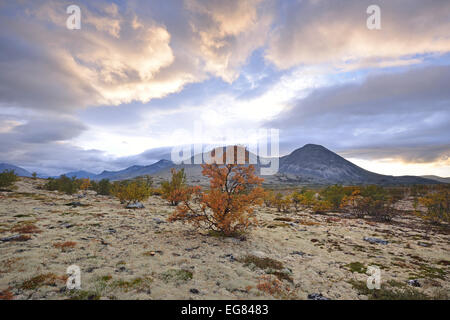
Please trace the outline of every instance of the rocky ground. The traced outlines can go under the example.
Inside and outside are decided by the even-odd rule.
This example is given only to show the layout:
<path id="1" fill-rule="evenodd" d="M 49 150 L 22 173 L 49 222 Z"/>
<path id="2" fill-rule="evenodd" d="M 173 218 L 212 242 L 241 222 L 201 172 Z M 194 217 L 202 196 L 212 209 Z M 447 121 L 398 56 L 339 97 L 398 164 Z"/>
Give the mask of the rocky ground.
<path id="1" fill-rule="evenodd" d="M 27 299 L 277 299 L 301 299 L 314 298 L 345 299 L 448 298 L 450 286 L 448 271 L 450 262 L 448 229 L 441 226 L 427 226 L 419 219 L 406 211 L 391 223 L 381 223 L 363 219 L 354 219 L 343 213 L 331 213 L 324 215 L 313 215 L 307 212 L 278 213 L 275 209 L 263 207 L 257 210 L 259 225 L 250 230 L 245 239 L 221 238 L 207 233 L 193 230 L 191 226 L 166 221 L 173 209 L 161 197 L 152 196 L 144 204 L 146 208 L 135 210 L 126 209 L 116 199 L 91 193 L 82 198 L 36 189 L 44 181 L 21 178 L 14 192 L 0 192 L 0 298 Z M 72 264 L 81 268 L 81 290 L 66 289 L 67 269 Z M 367 290 L 367 266 L 378 266 L 381 271 L 381 290 Z M 83 206 L 67 206 L 72 202 L 80 202 Z M 406 208 L 411 204 L 405 201 L 399 205 Z M 370 237 L 387 241 L 378 243 Z"/>

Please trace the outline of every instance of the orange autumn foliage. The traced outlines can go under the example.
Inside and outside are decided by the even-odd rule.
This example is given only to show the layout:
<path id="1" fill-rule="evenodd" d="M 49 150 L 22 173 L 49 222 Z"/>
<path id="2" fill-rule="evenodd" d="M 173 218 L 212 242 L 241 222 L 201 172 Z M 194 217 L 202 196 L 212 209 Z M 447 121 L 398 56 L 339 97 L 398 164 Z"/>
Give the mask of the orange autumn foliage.
<path id="1" fill-rule="evenodd" d="M 263 179 L 258 177 L 254 174 L 254 169 L 253 165 L 245 166 L 234 164 L 228 164 L 220 166 L 215 163 L 212 164 L 202 164 L 203 169 L 202 174 L 210 179 L 210 190 L 204 191 L 198 186 L 186 189 L 183 201 L 179 204 L 175 212 L 169 217 L 169 221 L 181 221 L 193 224 L 195 226 L 218 232 L 226 236 L 231 236 L 246 230 L 252 223 L 256 222 L 252 205 L 261 205 L 263 201 L 264 192 L 261 186 Z"/>

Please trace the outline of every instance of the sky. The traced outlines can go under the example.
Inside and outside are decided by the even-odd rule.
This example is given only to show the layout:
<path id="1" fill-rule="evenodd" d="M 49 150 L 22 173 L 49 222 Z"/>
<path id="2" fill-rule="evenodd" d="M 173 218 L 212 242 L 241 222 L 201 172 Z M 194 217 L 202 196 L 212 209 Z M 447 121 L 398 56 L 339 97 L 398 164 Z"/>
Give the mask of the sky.
<path id="1" fill-rule="evenodd" d="M 450 1 L 446 0 L 327 0 L 222 0 L 38 1 L 0 1 L 0 162 L 10 163 L 43 174 L 55 175 L 74 170 L 86 170 L 97 174 L 104 170 L 119 170 L 129 166 L 150 164 L 169 154 L 174 146 L 201 143 L 205 148 L 217 144 L 247 143 L 260 139 L 264 130 L 279 129 L 280 156 L 309 143 L 320 144 L 368 170 L 388 175 L 430 175 L 450 176 Z M 369 29 L 367 8 L 375 3 L 380 9 L 380 29 Z M 80 7 L 80 29 L 69 29 L 66 24 L 72 13 L 66 11 L 71 4 Z"/>

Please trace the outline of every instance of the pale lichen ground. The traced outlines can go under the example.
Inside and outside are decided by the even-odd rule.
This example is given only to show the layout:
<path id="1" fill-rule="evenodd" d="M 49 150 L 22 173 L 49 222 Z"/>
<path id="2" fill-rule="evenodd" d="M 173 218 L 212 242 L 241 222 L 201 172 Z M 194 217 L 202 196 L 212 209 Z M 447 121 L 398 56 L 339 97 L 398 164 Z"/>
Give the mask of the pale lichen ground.
<path id="1" fill-rule="evenodd" d="M 366 281 L 368 274 L 353 270 L 349 264 L 365 267 L 380 266 L 382 284 L 392 280 L 405 284 L 408 279 L 419 279 L 422 287 L 415 289 L 432 297 L 437 292 L 449 293 L 449 233 L 439 228 L 426 229 L 417 217 L 406 214 L 399 217 L 392 224 L 378 223 L 367 220 L 350 218 L 341 212 L 324 215 L 312 215 L 307 212 L 278 213 L 275 209 L 261 207 L 258 211 L 259 225 L 250 230 L 244 242 L 233 238 L 220 238 L 193 230 L 191 226 L 178 223 L 168 223 L 166 219 L 174 209 L 159 197 L 153 196 L 144 202 L 145 210 L 127 210 L 113 197 L 99 196 L 90 191 L 84 198 L 36 189 L 44 181 L 21 178 L 14 192 L 0 192 L 0 239 L 19 233 L 13 227 L 34 224 L 41 232 L 30 233 L 31 240 L 0 242 L 0 291 L 12 293 L 14 299 L 55 299 L 84 298 L 121 299 L 259 299 L 282 298 L 306 299 L 309 293 L 319 293 L 331 299 L 368 299 L 352 286 L 351 281 Z M 282 294 L 268 294 L 257 288 L 267 271 L 238 261 L 246 255 L 268 257 L 283 263 L 283 271 L 293 279 L 282 279 Z M 81 268 L 81 290 L 67 290 L 65 282 L 66 268 L 74 264 Z M 363 240 L 364 236 L 389 240 L 387 245 L 371 244 Z M 56 248 L 55 243 L 76 242 L 73 248 Z M 76 208 L 64 205 L 73 201 L 79 201 L 87 206 Z"/>

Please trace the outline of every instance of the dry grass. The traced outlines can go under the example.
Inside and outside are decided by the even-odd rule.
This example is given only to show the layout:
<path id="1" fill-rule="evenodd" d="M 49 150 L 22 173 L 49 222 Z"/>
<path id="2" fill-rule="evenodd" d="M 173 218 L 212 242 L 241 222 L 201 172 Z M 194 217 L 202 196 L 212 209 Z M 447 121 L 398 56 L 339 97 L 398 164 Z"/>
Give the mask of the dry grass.
<path id="1" fill-rule="evenodd" d="M 16 232 L 22 234 L 32 234 L 41 233 L 41 230 L 33 224 L 21 224 L 16 226 L 11 229 L 12 232 Z"/>
<path id="2" fill-rule="evenodd" d="M 60 282 L 64 283 L 67 279 L 67 276 L 58 276 L 52 273 L 46 273 L 48 274 L 43 274 L 36 276 L 24 281 L 20 286 L 19 288 L 26 290 L 34 290 L 41 287 L 42 286 L 55 286 Z"/>
<path id="3" fill-rule="evenodd" d="M 14 296 L 13 293 L 9 290 L 13 289 L 10 287 L 4 290 L 0 290 L 0 300 L 13 300 L 14 298 Z"/>
<path id="4" fill-rule="evenodd" d="M 61 249 L 62 251 L 66 251 L 66 250 L 74 248 L 77 244 L 77 243 L 72 241 L 68 241 L 66 242 L 59 243 L 55 243 L 54 242 L 53 247 Z"/>

